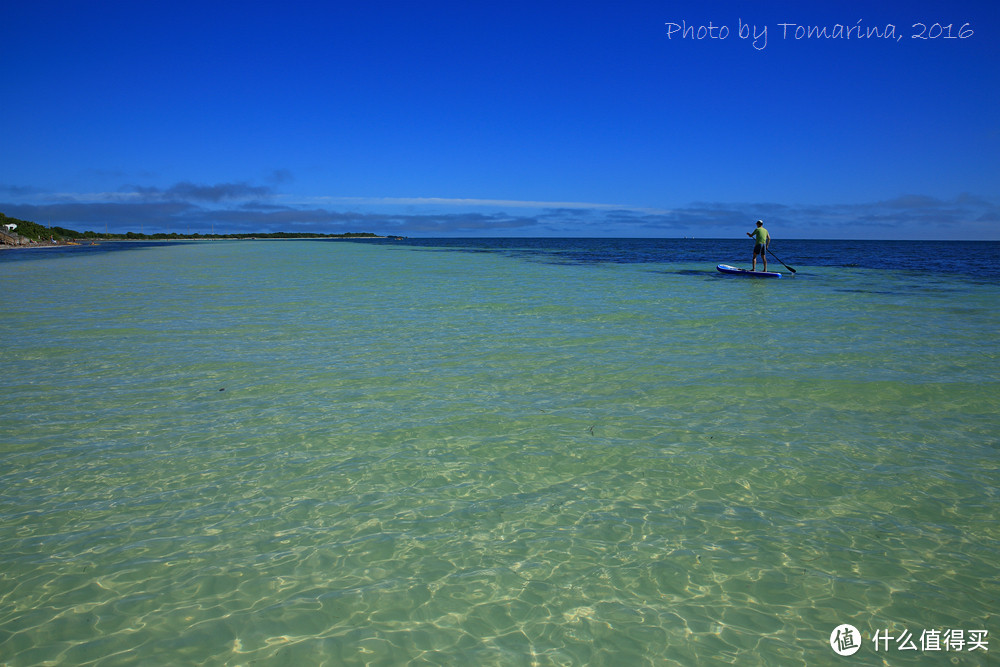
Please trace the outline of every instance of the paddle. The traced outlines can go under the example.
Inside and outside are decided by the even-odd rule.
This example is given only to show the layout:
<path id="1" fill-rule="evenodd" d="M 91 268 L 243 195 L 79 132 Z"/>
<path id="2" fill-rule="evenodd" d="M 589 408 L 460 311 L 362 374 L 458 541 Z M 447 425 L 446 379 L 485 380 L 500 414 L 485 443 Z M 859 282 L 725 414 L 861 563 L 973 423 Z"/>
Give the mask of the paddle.
<path id="1" fill-rule="evenodd" d="M 796 273 L 796 270 L 783 262 L 768 249 L 766 250 L 780 263 L 782 263 L 784 267 L 793 273 Z"/>

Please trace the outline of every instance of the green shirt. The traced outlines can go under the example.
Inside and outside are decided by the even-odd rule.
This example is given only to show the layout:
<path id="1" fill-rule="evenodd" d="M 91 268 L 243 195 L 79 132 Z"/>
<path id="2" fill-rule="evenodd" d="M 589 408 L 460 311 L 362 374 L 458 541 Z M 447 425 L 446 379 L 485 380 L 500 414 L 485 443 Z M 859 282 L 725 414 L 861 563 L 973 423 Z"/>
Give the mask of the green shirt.
<path id="1" fill-rule="evenodd" d="M 754 241 L 758 244 L 765 245 L 769 235 L 767 231 L 764 227 L 759 227 L 754 230 L 753 235 Z"/>

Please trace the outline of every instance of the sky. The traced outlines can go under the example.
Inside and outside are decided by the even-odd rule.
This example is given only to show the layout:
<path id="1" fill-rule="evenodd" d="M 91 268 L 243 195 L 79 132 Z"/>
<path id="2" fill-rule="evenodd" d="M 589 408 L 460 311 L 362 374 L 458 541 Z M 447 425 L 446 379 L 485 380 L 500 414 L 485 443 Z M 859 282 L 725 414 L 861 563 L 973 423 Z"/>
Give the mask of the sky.
<path id="1" fill-rule="evenodd" d="M 753 2 L 643 0 L 425 1 L 356 0 L 352 2 L 66 1 L 1 2 L 0 213 L 50 226 L 116 233 L 368 232 L 416 237 L 742 237 L 759 218 L 777 238 L 1000 240 L 1000 4 L 995 1 Z"/>

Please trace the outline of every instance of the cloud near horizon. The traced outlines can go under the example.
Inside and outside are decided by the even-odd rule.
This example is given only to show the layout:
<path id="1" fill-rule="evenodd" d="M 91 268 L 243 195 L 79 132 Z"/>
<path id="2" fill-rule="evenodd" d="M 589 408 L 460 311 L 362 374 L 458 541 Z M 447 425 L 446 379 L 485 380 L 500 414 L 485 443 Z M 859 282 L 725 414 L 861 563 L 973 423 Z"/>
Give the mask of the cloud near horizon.
<path id="1" fill-rule="evenodd" d="M 790 205 L 777 203 L 697 202 L 674 209 L 644 209 L 592 203 L 426 198 L 312 198 L 293 203 L 270 187 L 238 182 L 203 185 L 183 181 L 166 188 L 131 185 L 112 193 L 83 194 L 47 193 L 24 186 L 0 186 L 0 212 L 13 217 L 86 232 L 203 233 L 305 232 L 328 233 L 361 232 L 424 236 L 537 236 L 722 237 L 739 236 L 754 219 L 763 218 L 775 235 L 787 238 L 930 239 L 1000 239 L 1000 203 L 968 194 L 946 200 L 920 195 L 905 195 L 882 201 L 857 204 Z M 291 179 L 287 173 L 274 181 Z"/>
<path id="2" fill-rule="evenodd" d="M 126 194 L 134 194 L 145 200 L 152 201 L 174 201 L 179 200 L 193 202 L 204 202 L 217 203 L 225 201 L 237 201 L 249 199 L 265 199 L 273 195 L 271 188 L 264 186 L 253 186 L 243 182 L 218 184 L 206 186 L 184 181 L 165 189 L 134 185 L 125 187 Z"/>

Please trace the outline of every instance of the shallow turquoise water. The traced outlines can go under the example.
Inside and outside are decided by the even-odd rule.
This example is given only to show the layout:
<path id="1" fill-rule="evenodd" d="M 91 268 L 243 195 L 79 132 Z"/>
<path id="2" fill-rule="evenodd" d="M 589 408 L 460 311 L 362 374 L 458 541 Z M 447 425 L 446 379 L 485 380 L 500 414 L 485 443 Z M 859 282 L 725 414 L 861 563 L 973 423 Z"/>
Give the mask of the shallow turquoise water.
<path id="1" fill-rule="evenodd" d="M 875 650 L 869 639 L 877 629 L 995 631 L 998 589 L 999 287 L 949 276 L 804 265 L 792 281 L 721 279 L 704 263 L 584 265 L 528 261 L 515 256 L 345 242 L 261 241 L 182 244 L 0 263 L 3 292 L 0 458 L 0 662 L 12 665 L 227 664 L 796 665 L 834 662 L 829 633 L 842 622 L 858 626 L 866 642 L 849 664 L 988 664 L 989 652 Z"/>

